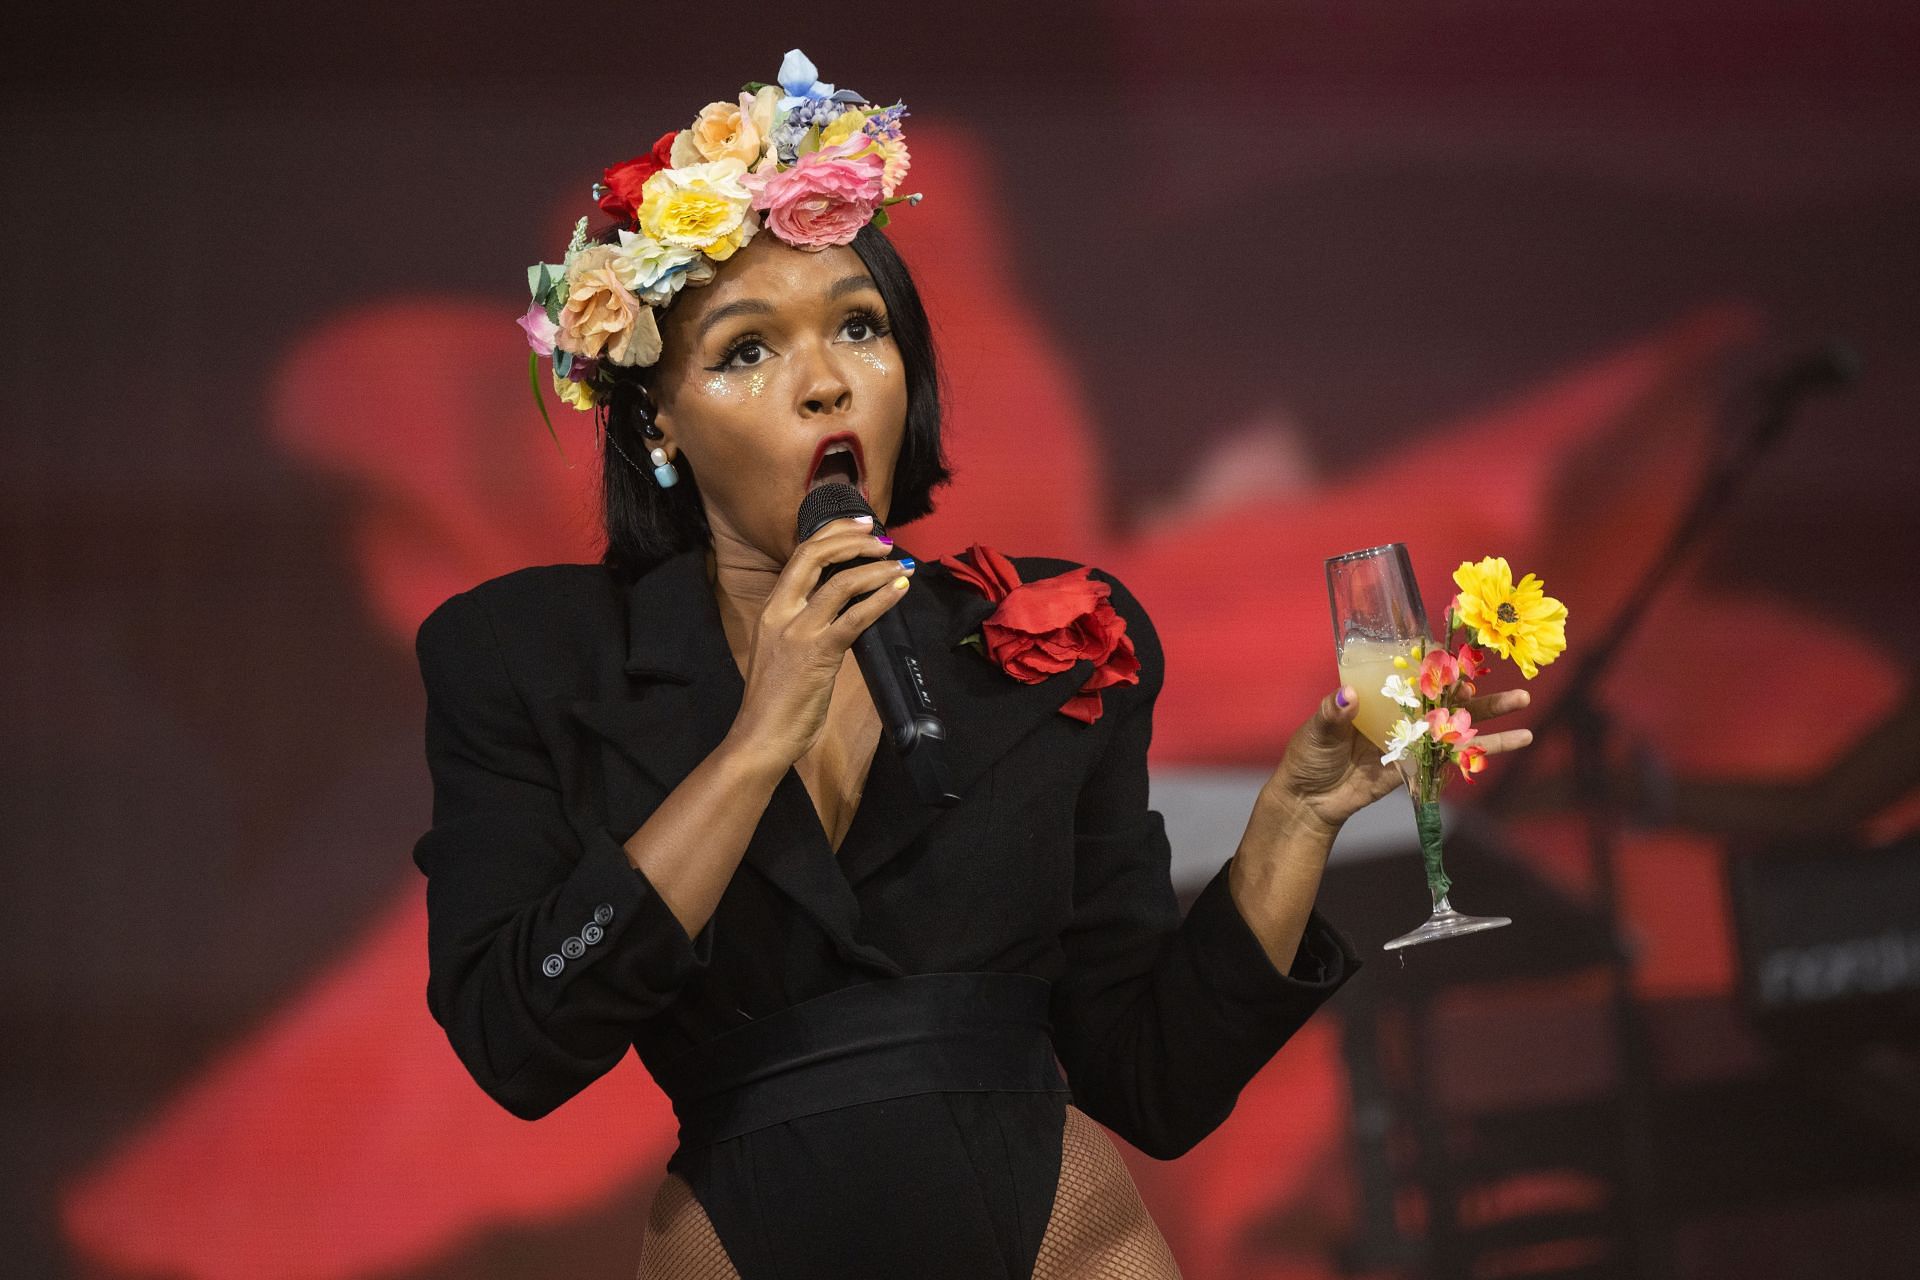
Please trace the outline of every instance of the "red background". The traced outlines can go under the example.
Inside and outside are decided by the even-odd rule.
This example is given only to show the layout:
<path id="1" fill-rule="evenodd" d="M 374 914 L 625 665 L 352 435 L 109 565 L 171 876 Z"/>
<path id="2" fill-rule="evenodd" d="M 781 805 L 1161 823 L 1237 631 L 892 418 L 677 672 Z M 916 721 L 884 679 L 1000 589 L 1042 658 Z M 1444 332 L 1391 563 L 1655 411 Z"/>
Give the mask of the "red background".
<path id="1" fill-rule="evenodd" d="M 15 29 L 5 109 L 7 465 L 0 470 L 5 835 L 0 1192 L 19 1231 L 9 1274 L 220 1278 L 628 1275 L 673 1129 L 663 1101 L 633 1061 L 536 1126 L 507 1117 L 468 1081 L 425 1010 L 421 882 L 407 855 L 428 814 L 412 628 L 445 595 L 522 564 L 594 558 L 590 430 L 563 412 L 569 469 L 527 403 L 520 268 L 557 251 L 597 172 L 802 46 L 836 84 L 908 103 L 918 206 L 893 224 L 939 328 L 958 481 L 904 538 L 933 555 L 973 542 L 1085 560 L 1121 575 L 1159 621 L 1170 667 L 1152 751 L 1157 787 L 1265 770 L 1333 677 L 1320 558 L 1389 539 L 1408 542 L 1433 607 L 1459 559 L 1503 553 L 1570 604 L 1570 660 L 1533 683 L 1544 710 L 1582 650 L 1622 610 L 1646 619 L 1605 690 L 1629 765 L 1670 777 L 1678 805 L 1627 830 L 1620 865 L 1640 991 L 1676 1032 L 1721 1049 L 1702 1079 L 1734 1088 L 1778 1067 L 1737 1014 L 1724 862 L 1762 838 L 1891 840 L 1920 814 L 1912 762 L 1894 762 L 1864 801 L 1834 803 L 1827 771 L 1913 712 L 1920 242 L 1919 20 L 1899 5 L 1707 1 L 1579 5 L 1073 4 L 831 10 L 802 23 L 794 6 L 532 8 L 510 17 L 458 6 L 166 7 L 136 16 L 71 13 Z M 1356 1226 L 1338 999 L 1254 1082 L 1231 1121 L 1181 1162 L 1130 1161 L 1189 1278 L 1331 1275 Z M 1703 1207 L 1680 1224 L 1675 1253 L 1685 1275 L 1872 1274 L 1857 1241 L 1914 1244 L 1914 1183 L 1855 1185 Z M 1861 351 L 1867 375 L 1848 396 L 1812 404 L 1659 599 L 1628 595 L 1757 373 L 1834 332 Z M 1553 1072 L 1541 1028 L 1591 996 L 1564 985 L 1459 1003 L 1448 1016 L 1531 1028 L 1507 1049 L 1454 1063 L 1456 1093 Z M 1557 746 L 1542 742 L 1536 804 L 1495 816 L 1537 872 L 1575 897 L 1589 891 Z M 1819 1082 L 1785 1077 L 1779 1115 L 1821 1113 Z M 1365 981 L 1391 985 L 1398 965 L 1374 952 Z"/>

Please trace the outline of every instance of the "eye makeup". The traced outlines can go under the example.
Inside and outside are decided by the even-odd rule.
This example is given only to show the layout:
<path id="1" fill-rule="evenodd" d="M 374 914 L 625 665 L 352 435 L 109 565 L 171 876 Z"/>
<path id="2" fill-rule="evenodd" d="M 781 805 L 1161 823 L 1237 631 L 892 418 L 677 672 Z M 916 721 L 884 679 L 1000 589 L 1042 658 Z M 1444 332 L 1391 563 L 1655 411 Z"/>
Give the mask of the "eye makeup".
<path id="1" fill-rule="evenodd" d="M 722 374 L 741 371 L 752 366 L 735 365 L 735 361 L 738 356 L 747 350 L 758 347 L 763 349 L 764 357 L 765 340 L 758 332 L 747 332 L 733 339 L 723 351 L 718 363 L 709 367 L 710 371 Z"/>

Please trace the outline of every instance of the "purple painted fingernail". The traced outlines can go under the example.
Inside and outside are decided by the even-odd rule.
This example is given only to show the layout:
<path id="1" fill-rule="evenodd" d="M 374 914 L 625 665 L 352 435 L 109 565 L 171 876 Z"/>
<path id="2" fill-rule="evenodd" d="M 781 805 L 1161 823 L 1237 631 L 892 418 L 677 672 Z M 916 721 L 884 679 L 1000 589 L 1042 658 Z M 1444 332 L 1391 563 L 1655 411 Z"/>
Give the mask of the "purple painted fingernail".
<path id="1" fill-rule="evenodd" d="M 1344 688 L 1336 691 L 1336 704 L 1340 707 L 1344 709 L 1348 704 L 1345 694 Z"/>
<path id="2" fill-rule="evenodd" d="M 889 546 L 893 545 L 894 541 L 890 536 L 883 535 L 876 535 L 878 541 L 883 544 Z"/>

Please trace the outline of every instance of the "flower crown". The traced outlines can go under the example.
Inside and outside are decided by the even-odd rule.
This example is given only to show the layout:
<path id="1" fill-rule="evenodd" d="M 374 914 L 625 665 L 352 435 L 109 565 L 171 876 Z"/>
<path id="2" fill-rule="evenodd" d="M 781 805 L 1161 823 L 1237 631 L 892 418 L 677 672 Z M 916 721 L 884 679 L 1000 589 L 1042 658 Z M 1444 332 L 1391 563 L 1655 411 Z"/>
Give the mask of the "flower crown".
<path id="1" fill-rule="evenodd" d="M 606 404 L 611 383 L 608 366 L 646 367 L 660 359 L 661 341 L 656 315 L 682 288 L 709 283 L 716 268 L 763 229 L 794 248 L 813 251 L 849 243 L 863 226 L 887 224 L 886 206 L 922 196 L 894 194 L 910 165 L 901 127 L 905 104 L 877 107 L 858 94 L 818 80 L 815 65 L 796 48 L 787 52 L 774 86 L 750 81 L 733 101 L 716 101 L 702 109 L 690 127 L 662 134 L 649 152 L 607 169 L 592 190 L 601 209 L 619 219 L 617 243 L 589 242 L 586 216 L 577 223 L 562 264 L 536 263 L 527 270 L 532 303 L 520 321 L 532 349 L 528 364 L 535 398 L 546 419 L 537 361 L 550 357 L 555 391 L 578 411 Z"/>

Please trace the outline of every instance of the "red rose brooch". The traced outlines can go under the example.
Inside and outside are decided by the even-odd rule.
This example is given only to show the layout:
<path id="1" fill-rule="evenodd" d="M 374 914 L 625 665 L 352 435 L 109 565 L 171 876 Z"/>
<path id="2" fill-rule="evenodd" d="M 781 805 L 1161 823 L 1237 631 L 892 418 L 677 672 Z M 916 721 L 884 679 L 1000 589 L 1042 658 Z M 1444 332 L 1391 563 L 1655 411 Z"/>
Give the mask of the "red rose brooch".
<path id="1" fill-rule="evenodd" d="M 1119 683 L 1139 683 L 1139 662 L 1123 618 L 1111 607 L 1110 584 L 1089 578 L 1090 568 L 1084 565 L 1054 577 L 1023 583 L 1010 559 L 992 549 L 975 543 L 959 556 L 944 556 L 939 559 L 959 580 L 999 605 L 982 623 L 980 631 L 964 639 L 1013 678 L 1032 685 L 1069 668 L 1079 659 L 1092 659 L 1096 667 L 1078 692 L 1059 710 L 1090 725 L 1102 715 L 1101 689 Z"/>

